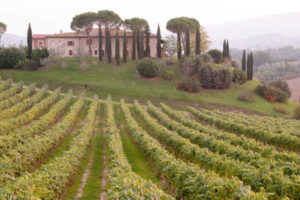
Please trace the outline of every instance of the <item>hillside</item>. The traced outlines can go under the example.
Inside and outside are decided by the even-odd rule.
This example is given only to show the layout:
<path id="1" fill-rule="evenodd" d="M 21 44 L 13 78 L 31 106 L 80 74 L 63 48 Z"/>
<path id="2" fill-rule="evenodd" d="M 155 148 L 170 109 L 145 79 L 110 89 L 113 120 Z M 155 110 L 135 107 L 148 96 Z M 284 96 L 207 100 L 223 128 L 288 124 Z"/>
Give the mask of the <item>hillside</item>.
<path id="1" fill-rule="evenodd" d="M 293 13 L 287 13 L 267 16 L 250 19 L 229 22 L 220 24 L 205 26 L 211 41 L 213 41 L 212 46 L 213 47 L 221 48 L 224 38 L 229 39 L 232 48 L 246 48 L 265 49 L 269 47 L 274 48 L 291 45 L 295 47 L 300 47 L 300 32 L 298 28 L 294 28 L 300 25 L 298 20 L 295 20 L 300 18 L 300 12 Z"/>
<path id="2" fill-rule="evenodd" d="M 123 100 L 113 102 L 109 96 L 104 99 L 88 98 L 83 94 L 77 95 L 70 90 L 63 94 L 59 88 L 50 89 L 45 85 L 40 88 L 33 84 L 28 86 L 22 82 L 14 83 L 8 79 L 0 81 L 0 159 L 0 173 L 0 199 L 82 199 L 86 200 L 146 199 L 158 199 L 171 200 L 180 199 L 193 200 L 201 198 L 205 200 L 218 199 L 222 200 L 240 197 L 253 200 L 291 199 L 296 200 L 300 199 L 299 182 L 300 122 L 296 120 L 206 110 L 188 107 L 186 111 L 176 110 L 161 102 L 157 107 L 151 103 L 140 104 L 136 99 L 132 105 Z"/>
<path id="3" fill-rule="evenodd" d="M 238 95 L 243 92 L 253 93 L 254 88 L 259 83 L 256 81 L 250 81 L 243 85 L 233 84 L 230 89 L 224 90 L 207 90 L 201 89 L 197 94 L 185 92 L 175 89 L 176 79 L 171 81 L 167 81 L 160 78 L 156 79 L 143 79 L 136 74 L 135 63 L 131 62 L 125 65 L 117 66 L 104 63 L 100 64 L 96 58 L 87 59 L 80 61 L 74 58 L 68 59 L 57 60 L 53 68 L 46 70 L 41 70 L 37 72 L 14 70 L 1 70 L 0 75 L 4 78 L 12 78 L 14 82 L 23 81 L 27 84 L 35 82 L 40 87 L 44 84 L 48 84 L 51 89 L 61 87 L 65 93 L 69 89 L 73 89 L 75 94 L 79 94 L 84 91 L 86 95 L 92 97 L 95 93 L 101 98 L 105 98 L 110 94 L 114 100 L 118 101 L 123 98 L 129 102 L 133 102 L 134 99 L 138 99 L 140 102 L 144 103 L 150 100 L 155 103 L 163 102 L 175 108 L 184 109 L 187 105 L 191 105 L 195 107 L 202 107 L 210 109 L 219 109 L 225 111 L 241 111 L 247 113 L 258 113 L 270 115 L 282 115 L 276 112 L 274 108 L 281 108 L 289 112 L 283 116 L 291 117 L 297 104 L 291 101 L 286 104 L 279 104 L 281 103 L 272 104 L 255 94 L 256 102 L 249 103 L 238 100 Z M 179 69 L 177 65 L 167 66 L 176 73 L 178 78 Z"/>

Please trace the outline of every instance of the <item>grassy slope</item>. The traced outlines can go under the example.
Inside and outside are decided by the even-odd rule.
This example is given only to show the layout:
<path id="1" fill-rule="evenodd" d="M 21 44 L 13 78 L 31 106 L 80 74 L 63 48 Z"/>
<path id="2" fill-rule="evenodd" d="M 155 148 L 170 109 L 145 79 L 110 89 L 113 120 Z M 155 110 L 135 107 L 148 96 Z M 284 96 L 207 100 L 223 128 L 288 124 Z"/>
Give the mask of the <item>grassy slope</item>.
<path id="1" fill-rule="evenodd" d="M 74 89 L 75 93 L 79 94 L 81 90 L 84 90 L 91 96 L 96 93 L 100 98 L 106 98 L 110 93 L 115 101 L 124 98 L 129 102 L 136 98 L 143 103 L 150 100 L 156 103 L 162 101 L 174 107 L 181 108 L 186 105 L 201 106 L 208 108 L 218 108 L 224 110 L 236 110 L 240 108 L 249 112 L 256 111 L 271 115 L 279 115 L 272 109 L 275 107 L 285 108 L 289 113 L 289 117 L 297 104 L 290 101 L 288 104 L 271 104 L 260 97 L 256 96 L 256 102 L 252 103 L 241 102 L 237 98 L 241 92 L 251 92 L 258 83 L 255 81 L 248 82 L 243 86 L 233 84 L 231 88 L 227 90 L 201 90 L 196 94 L 187 93 L 176 89 L 175 84 L 176 80 L 170 81 L 166 81 L 161 79 L 153 80 L 145 80 L 136 75 L 135 68 L 135 63 L 131 62 L 127 64 L 119 66 L 111 65 L 104 63 L 100 63 L 94 58 L 86 59 L 83 63 L 75 59 L 62 59 L 58 65 L 47 71 L 32 72 L 28 71 L 1 70 L 0 75 L 4 78 L 12 77 L 15 82 L 22 80 L 28 84 L 32 82 L 36 82 L 40 86 L 47 82 L 51 89 L 61 86 L 65 92 L 70 88 Z M 175 66 L 168 66 L 178 74 L 178 68 Z"/>

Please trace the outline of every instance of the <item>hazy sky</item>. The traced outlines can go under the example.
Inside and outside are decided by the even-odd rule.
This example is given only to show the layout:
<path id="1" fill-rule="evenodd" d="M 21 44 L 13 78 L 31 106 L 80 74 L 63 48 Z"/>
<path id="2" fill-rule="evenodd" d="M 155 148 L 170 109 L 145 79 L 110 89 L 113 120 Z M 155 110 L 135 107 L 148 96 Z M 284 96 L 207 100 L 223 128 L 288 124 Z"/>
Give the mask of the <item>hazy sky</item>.
<path id="1" fill-rule="evenodd" d="M 96 11 L 106 9 L 112 10 L 119 14 L 122 19 L 134 17 L 139 17 L 147 19 L 151 27 L 152 31 L 156 31 L 157 24 L 160 23 L 163 32 L 166 32 L 165 27 L 167 22 L 170 18 L 182 16 L 194 17 L 200 21 L 201 25 L 211 25 L 236 20 L 258 17 L 268 15 L 290 12 L 300 11 L 300 0 L 253 0 L 251 1 L 239 0 L 152 0 L 148 1 L 140 0 L 58 0 L 2 0 L 0 7 L 0 20 L 8 25 L 8 33 L 12 33 L 20 35 L 25 35 L 27 30 L 28 23 L 31 21 L 33 33 L 58 33 L 61 29 L 64 31 L 70 31 L 70 24 L 73 16 L 80 13 L 90 11 Z"/>

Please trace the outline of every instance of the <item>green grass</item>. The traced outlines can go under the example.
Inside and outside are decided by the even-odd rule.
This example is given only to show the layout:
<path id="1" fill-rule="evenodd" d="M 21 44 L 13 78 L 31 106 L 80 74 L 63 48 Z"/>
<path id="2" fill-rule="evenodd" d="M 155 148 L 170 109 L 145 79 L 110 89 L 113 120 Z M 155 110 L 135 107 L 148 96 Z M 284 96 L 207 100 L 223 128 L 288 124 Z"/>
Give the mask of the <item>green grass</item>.
<path id="1" fill-rule="evenodd" d="M 95 58 L 82 59 L 82 63 L 79 59 L 73 58 L 58 59 L 56 66 L 48 70 L 43 70 L 35 72 L 18 70 L 1 70 L 0 75 L 4 78 L 12 78 L 15 82 L 23 80 L 27 85 L 35 81 L 39 87 L 46 83 L 52 90 L 57 87 L 61 87 L 65 93 L 69 89 L 73 89 L 75 94 L 79 94 L 81 91 L 85 91 L 88 96 L 94 96 L 95 93 L 101 98 L 105 98 L 110 94 L 115 101 L 124 98 L 127 102 L 131 102 L 137 98 L 142 104 L 149 100 L 156 104 L 162 102 L 178 109 L 183 109 L 187 106 L 191 105 L 196 107 L 199 106 L 206 108 L 212 109 L 216 108 L 222 110 L 241 110 L 249 113 L 258 112 L 269 115 L 282 115 L 273 110 L 274 107 L 280 107 L 290 112 L 282 116 L 290 117 L 297 104 L 291 101 L 287 104 L 272 104 L 260 97 L 256 95 L 256 102 L 252 103 L 241 102 L 237 98 L 241 92 L 253 92 L 254 87 L 259 83 L 256 81 L 248 81 L 245 85 L 232 84 L 231 88 L 226 90 L 207 90 L 201 89 L 198 93 L 194 94 L 181 91 L 176 89 L 176 80 L 167 81 L 160 78 L 156 80 L 143 79 L 136 74 L 135 62 L 130 61 L 126 64 L 119 66 L 112 64 L 101 63 Z M 177 64 L 165 67 L 174 71 L 176 75 L 176 79 L 179 79 L 179 66 Z M 214 66 L 219 68 L 219 65 Z"/>
<path id="2" fill-rule="evenodd" d="M 98 131 L 96 136 L 92 138 L 91 144 L 92 143 L 93 158 L 93 162 L 90 170 L 90 174 L 86 182 L 86 184 L 83 191 L 81 199 L 88 200 L 90 200 L 99 199 L 101 191 L 101 176 L 103 169 L 103 147 L 105 140 L 105 139 L 102 133 L 102 129 L 104 122 L 104 109 L 105 108 L 101 107 L 100 120 L 98 124 Z"/>
<path id="3" fill-rule="evenodd" d="M 118 114 L 118 107 L 115 107 L 115 117 L 117 124 L 122 125 L 122 127 L 119 127 L 121 137 L 124 151 L 127 158 L 132 167 L 132 171 L 144 178 L 150 180 L 154 183 L 158 184 L 159 186 L 159 178 L 157 177 L 143 153 L 142 153 L 131 139 L 129 135 L 128 130 L 126 129 L 124 120 L 122 117 L 122 115 Z"/>

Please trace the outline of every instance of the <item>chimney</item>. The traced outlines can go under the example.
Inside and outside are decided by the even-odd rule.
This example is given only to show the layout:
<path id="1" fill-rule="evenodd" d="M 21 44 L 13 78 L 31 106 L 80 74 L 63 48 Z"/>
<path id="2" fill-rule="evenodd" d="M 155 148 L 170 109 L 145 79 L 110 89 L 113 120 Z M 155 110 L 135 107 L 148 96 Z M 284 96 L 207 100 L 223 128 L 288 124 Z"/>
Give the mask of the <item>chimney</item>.
<path id="1" fill-rule="evenodd" d="M 60 34 L 62 35 L 63 34 L 63 30 L 60 30 Z"/>

